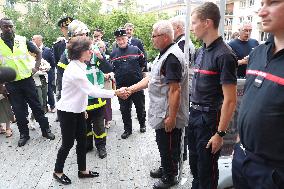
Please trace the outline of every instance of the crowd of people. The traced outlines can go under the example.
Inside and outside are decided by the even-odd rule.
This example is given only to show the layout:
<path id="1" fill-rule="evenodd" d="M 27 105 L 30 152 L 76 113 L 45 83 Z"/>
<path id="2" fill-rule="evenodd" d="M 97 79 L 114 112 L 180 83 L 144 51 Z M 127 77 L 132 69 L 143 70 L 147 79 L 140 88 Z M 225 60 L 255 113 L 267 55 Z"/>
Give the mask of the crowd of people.
<path id="1" fill-rule="evenodd" d="M 146 125 L 154 129 L 160 157 L 160 166 L 150 171 L 150 176 L 159 180 L 153 184 L 153 189 L 165 189 L 170 188 L 179 182 L 183 162 L 188 158 L 192 177 L 192 189 L 217 189 L 219 176 L 218 161 L 223 144 L 223 140 L 236 107 L 237 97 L 237 78 L 246 79 L 244 94 L 238 116 L 238 139 L 235 144 L 232 165 L 232 176 L 235 189 L 281 189 L 284 184 L 284 150 L 283 145 L 284 102 L 282 97 L 284 81 L 284 68 L 281 64 L 284 58 L 284 27 L 283 16 L 284 1 L 261 0 L 261 5 L 258 14 L 261 19 L 263 30 L 270 33 L 268 41 L 260 45 L 257 40 L 249 38 L 253 27 L 250 22 L 243 22 L 239 28 L 238 35 L 227 44 L 223 40 L 218 31 L 221 16 L 218 6 L 211 2 L 207 2 L 194 9 L 191 13 L 191 33 L 204 44 L 197 50 L 190 40 L 189 49 L 185 49 L 185 21 L 181 16 L 156 22 L 152 29 L 152 44 L 160 52 L 151 65 L 151 71 L 147 74 L 147 54 L 142 41 L 134 37 L 134 24 L 128 23 L 114 31 L 115 42 L 111 45 L 103 40 L 103 29 L 95 29 L 92 34 L 86 24 L 70 17 L 62 18 L 58 23 L 64 37 L 57 40 L 51 49 L 43 45 L 43 37 L 37 34 L 32 37 L 32 41 L 15 34 L 13 20 L 4 17 L 0 21 L 1 32 L 0 47 L 0 66 L 7 66 L 16 70 L 16 80 L 0 85 L 0 123 L 6 123 L 0 129 L 0 134 L 5 134 L 7 138 L 12 136 L 13 132 L 10 126 L 12 121 L 16 121 L 20 134 L 19 147 L 24 146 L 30 138 L 28 124 L 33 130 L 33 119 L 39 123 L 43 137 L 54 140 L 56 136 L 51 132 L 48 119 L 44 114 L 48 112 L 56 113 L 61 129 L 62 144 L 58 151 L 53 176 L 61 184 L 71 184 L 71 180 L 63 171 L 66 158 L 76 139 L 77 143 L 76 149 L 79 178 L 91 178 L 98 177 L 100 173 L 86 169 L 86 154 L 96 146 L 100 159 L 106 157 L 107 130 L 110 126 L 112 118 L 111 98 L 118 97 L 124 128 L 121 138 L 126 140 L 132 133 L 131 107 L 134 103 L 141 133 L 146 132 Z M 148 114 L 146 123 L 145 96 L 143 89 L 148 88 L 149 102 Z M 186 60 L 185 55 L 188 51 L 190 60 Z M 28 120 L 29 112 L 29 106 L 32 113 Z M 56 92 L 56 101 L 53 93 Z"/>

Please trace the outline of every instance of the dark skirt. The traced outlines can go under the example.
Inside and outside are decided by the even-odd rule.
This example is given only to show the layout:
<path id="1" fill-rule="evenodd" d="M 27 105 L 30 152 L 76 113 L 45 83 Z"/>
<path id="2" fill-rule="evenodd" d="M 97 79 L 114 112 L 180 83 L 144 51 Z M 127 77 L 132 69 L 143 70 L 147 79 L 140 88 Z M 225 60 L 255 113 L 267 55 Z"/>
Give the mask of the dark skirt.
<path id="1" fill-rule="evenodd" d="M 106 122 L 109 121 L 113 120 L 112 119 L 112 111 L 111 104 L 111 100 L 112 99 L 109 98 L 105 99 L 106 101 L 104 116 Z"/>

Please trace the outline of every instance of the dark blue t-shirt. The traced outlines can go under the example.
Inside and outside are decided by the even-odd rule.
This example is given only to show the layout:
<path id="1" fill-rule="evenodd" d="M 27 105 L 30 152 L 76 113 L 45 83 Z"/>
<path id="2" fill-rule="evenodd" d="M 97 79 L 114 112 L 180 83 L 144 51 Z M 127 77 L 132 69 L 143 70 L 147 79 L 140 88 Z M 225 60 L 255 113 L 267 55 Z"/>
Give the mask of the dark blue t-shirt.
<path id="1" fill-rule="evenodd" d="M 231 41 L 228 44 L 233 50 L 235 53 L 239 61 L 245 57 L 250 54 L 250 53 L 253 49 L 254 48 L 259 45 L 258 41 L 254 39 L 250 39 L 247 41 L 242 41 L 239 39 L 235 39 Z M 244 78 L 246 75 L 246 71 L 247 65 L 239 65 L 238 68 L 237 73 L 237 77 L 240 78 Z"/>

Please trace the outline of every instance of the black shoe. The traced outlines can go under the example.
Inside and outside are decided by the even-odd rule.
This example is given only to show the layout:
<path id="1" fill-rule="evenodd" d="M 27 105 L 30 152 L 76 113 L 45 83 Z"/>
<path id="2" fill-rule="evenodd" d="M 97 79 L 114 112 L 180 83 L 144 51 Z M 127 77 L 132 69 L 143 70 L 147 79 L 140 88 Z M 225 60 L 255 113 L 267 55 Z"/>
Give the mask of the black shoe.
<path id="1" fill-rule="evenodd" d="M 163 172 L 163 168 L 161 167 L 157 168 L 159 169 L 151 170 L 150 172 L 150 176 L 153 178 L 162 178 Z"/>
<path id="2" fill-rule="evenodd" d="M 42 136 L 48 139 L 53 140 L 55 139 L 55 135 L 52 133 L 51 133 L 50 129 L 44 129 L 46 130 L 42 130 Z"/>
<path id="3" fill-rule="evenodd" d="M 89 171 L 89 173 L 87 174 L 85 174 L 80 171 L 78 171 L 78 177 L 81 178 L 92 178 L 100 176 L 99 175 L 99 173 L 97 172 Z"/>
<path id="4" fill-rule="evenodd" d="M 146 132 L 146 127 L 144 126 L 145 127 L 140 127 L 140 132 L 142 133 Z"/>
<path id="5" fill-rule="evenodd" d="M 122 139 L 125 139 L 129 137 L 132 133 L 131 132 L 125 131 L 121 136 Z"/>
<path id="6" fill-rule="evenodd" d="M 53 172 L 53 177 L 59 182 L 65 185 L 70 184 L 71 184 L 71 180 L 64 174 L 60 177 L 59 177 L 54 173 Z"/>
<path id="7" fill-rule="evenodd" d="M 177 183 L 177 178 L 174 176 L 172 176 L 168 177 L 164 176 L 160 179 L 155 183 L 154 182 L 153 189 L 168 189 L 172 186 L 176 185 Z"/>
<path id="8" fill-rule="evenodd" d="M 99 157 L 100 158 L 102 159 L 106 157 L 107 155 L 106 148 L 100 148 L 102 149 L 98 149 Z"/>
<path id="9" fill-rule="evenodd" d="M 18 146 L 20 147 L 25 145 L 30 138 L 30 137 L 31 136 L 22 134 L 21 133 L 20 138 L 18 142 Z"/>

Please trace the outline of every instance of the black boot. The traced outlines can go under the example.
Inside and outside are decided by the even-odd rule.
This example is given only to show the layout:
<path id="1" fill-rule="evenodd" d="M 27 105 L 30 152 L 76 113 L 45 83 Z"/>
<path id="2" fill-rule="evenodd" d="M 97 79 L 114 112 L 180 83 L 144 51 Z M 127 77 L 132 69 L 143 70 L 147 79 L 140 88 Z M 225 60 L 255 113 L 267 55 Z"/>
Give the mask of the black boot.
<path id="1" fill-rule="evenodd" d="M 163 173 L 163 169 L 161 166 L 157 169 L 153 170 L 150 171 L 150 176 L 153 178 L 162 178 Z"/>
<path id="2" fill-rule="evenodd" d="M 26 143 L 30 138 L 30 136 L 28 135 L 22 134 L 21 133 L 20 138 L 18 142 L 18 146 L 20 147 L 25 145 Z"/>
<path id="3" fill-rule="evenodd" d="M 129 137 L 132 133 L 127 131 L 124 131 L 124 132 L 121 136 L 122 139 L 125 139 Z"/>
<path id="4" fill-rule="evenodd" d="M 42 136 L 48 139 L 53 140 L 55 139 L 55 136 L 52 132 L 51 134 L 51 130 L 49 128 L 47 129 L 43 129 L 42 132 Z"/>
<path id="5" fill-rule="evenodd" d="M 176 176 L 166 176 L 164 175 L 160 180 L 155 183 L 154 182 L 153 189 L 168 189 L 172 186 L 176 185 L 178 183 L 177 180 Z"/>

